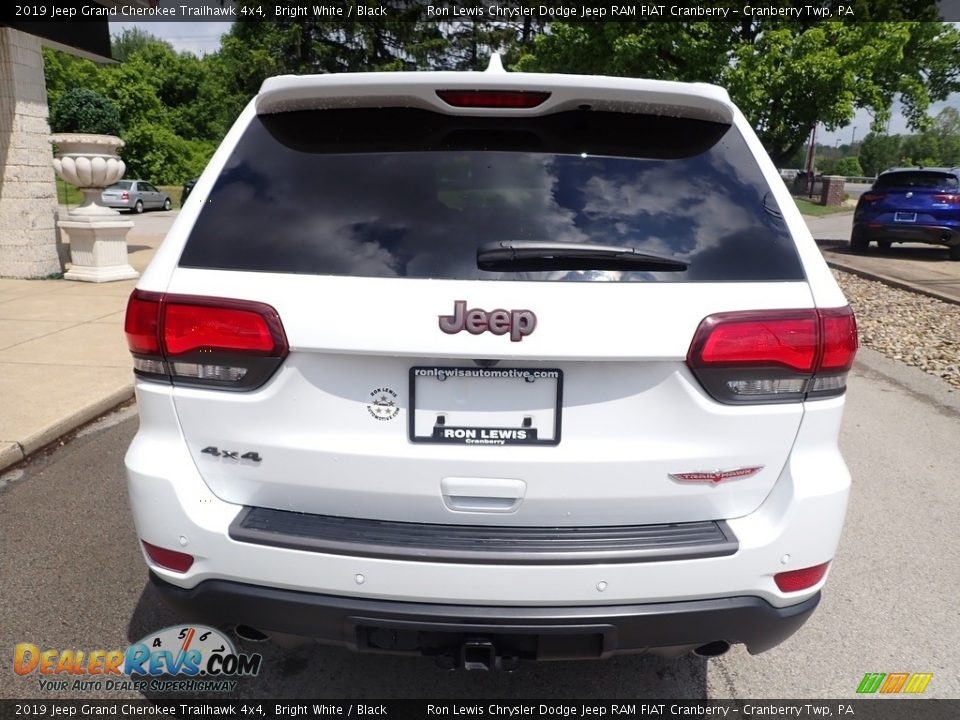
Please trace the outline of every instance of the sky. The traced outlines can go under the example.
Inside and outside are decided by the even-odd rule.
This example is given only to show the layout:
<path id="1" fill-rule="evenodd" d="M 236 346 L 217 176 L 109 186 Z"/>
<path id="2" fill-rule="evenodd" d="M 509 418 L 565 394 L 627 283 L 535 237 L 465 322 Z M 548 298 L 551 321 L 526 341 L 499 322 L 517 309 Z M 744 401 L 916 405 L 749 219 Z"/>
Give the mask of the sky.
<path id="1" fill-rule="evenodd" d="M 176 50 L 190 52 L 200 55 L 216 51 L 219 47 L 221 35 L 229 30 L 230 22 L 116 22 L 110 21 L 111 33 L 115 34 L 126 28 L 138 26 L 156 36 L 169 41 Z M 835 131 L 827 131 L 822 125 L 817 128 L 817 140 L 819 144 L 826 145 L 848 144 L 857 139 L 862 139 L 869 131 L 872 117 L 867 110 L 859 109 L 851 123 Z M 907 134 L 911 132 L 896 103 L 893 108 L 889 128 L 889 134 Z M 960 107 L 960 93 L 950 96 L 947 100 L 931 104 L 928 114 L 932 117 L 947 106 Z"/>

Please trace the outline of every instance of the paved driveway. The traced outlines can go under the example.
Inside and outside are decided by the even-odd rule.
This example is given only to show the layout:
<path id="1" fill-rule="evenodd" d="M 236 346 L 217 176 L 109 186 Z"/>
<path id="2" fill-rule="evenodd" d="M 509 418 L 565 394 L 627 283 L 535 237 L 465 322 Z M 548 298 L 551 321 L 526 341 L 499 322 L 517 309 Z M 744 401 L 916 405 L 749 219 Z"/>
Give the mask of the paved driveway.
<path id="1" fill-rule="evenodd" d="M 960 553 L 956 539 L 956 508 L 960 506 L 960 485 L 956 481 L 960 458 L 960 404 L 943 381 L 863 350 L 852 377 L 840 443 L 854 478 L 847 523 L 820 608 L 795 637 L 768 653 L 752 657 L 741 647 L 711 662 L 693 656 L 674 661 L 631 655 L 606 661 L 528 664 L 515 673 L 451 673 L 438 669 L 427 659 L 364 655 L 314 645 L 287 652 L 273 644 L 244 646 L 245 651 L 264 653 L 263 669 L 259 677 L 244 679 L 230 697 L 339 698 L 587 698 L 850 698 L 866 672 L 931 672 L 933 676 L 926 697 L 960 697 L 960 625 L 956 599 L 960 594 Z M 162 604 L 147 579 L 127 503 L 121 458 L 137 426 L 131 408 L 84 432 L 79 438 L 21 470 L 0 474 L 0 628 L 0 698 L 71 697 L 79 692 L 51 693 L 39 690 L 37 676 L 19 677 L 12 673 L 13 645 L 28 641 L 46 649 L 123 649 L 152 631 L 178 623 L 178 615 Z M 91 693 L 85 697 L 140 697 L 135 691 Z M 918 432 L 892 432 L 893 417 L 898 428 L 923 428 Z"/>

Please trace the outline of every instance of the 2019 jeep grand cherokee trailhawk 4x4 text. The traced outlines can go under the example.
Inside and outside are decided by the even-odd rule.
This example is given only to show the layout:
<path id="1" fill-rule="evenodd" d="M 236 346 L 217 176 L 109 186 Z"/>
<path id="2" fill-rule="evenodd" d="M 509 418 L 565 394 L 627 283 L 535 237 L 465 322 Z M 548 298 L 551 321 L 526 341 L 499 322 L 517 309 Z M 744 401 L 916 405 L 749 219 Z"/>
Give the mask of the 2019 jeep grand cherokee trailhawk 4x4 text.
<path id="1" fill-rule="evenodd" d="M 762 652 L 793 634 L 814 610 L 841 533 L 850 477 L 836 445 L 846 378 L 857 348 L 854 318 L 769 159 L 742 115 L 719 87 L 619 78 L 528 74 L 439 72 L 272 77 L 243 112 L 195 186 L 203 202 L 187 203 L 130 299 L 125 328 L 135 364 L 141 425 L 126 457 L 134 519 L 154 584 L 166 599 L 195 618 L 308 636 L 355 650 L 434 654 L 480 668 L 508 659 L 601 658 L 618 652 L 719 653 L 734 642 Z"/>

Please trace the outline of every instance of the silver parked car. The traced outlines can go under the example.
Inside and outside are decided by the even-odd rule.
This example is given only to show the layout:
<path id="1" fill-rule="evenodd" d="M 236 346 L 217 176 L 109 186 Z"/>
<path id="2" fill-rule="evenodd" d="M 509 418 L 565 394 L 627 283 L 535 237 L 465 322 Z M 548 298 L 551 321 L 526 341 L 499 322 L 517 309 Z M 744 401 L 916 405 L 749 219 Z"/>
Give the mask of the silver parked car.
<path id="1" fill-rule="evenodd" d="M 157 209 L 170 210 L 172 206 L 172 201 L 169 195 L 159 190 L 149 182 L 142 180 L 121 180 L 106 188 L 101 195 L 101 201 L 104 206 L 119 209 L 126 209 L 141 213 L 146 209 Z"/>

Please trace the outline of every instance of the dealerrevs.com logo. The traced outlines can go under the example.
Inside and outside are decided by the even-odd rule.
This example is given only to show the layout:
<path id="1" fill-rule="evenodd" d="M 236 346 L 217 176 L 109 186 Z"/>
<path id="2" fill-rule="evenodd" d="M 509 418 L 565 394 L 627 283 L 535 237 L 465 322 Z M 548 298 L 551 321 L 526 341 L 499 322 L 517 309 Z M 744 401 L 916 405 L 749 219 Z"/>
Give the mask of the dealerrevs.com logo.
<path id="1" fill-rule="evenodd" d="M 237 677 L 250 677 L 259 674 L 262 658 L 260 654 L 239 653 L 230 639 L 215 628 L 199 625 L 169 627 L 146 636 L 124 650 L 42 649 L 33 643 L 18 643 L 14 651 L 14 672 L 21 676 L 38 675 L 39 689 L 50 691 L 230 692 L 237 686 Z"/>

